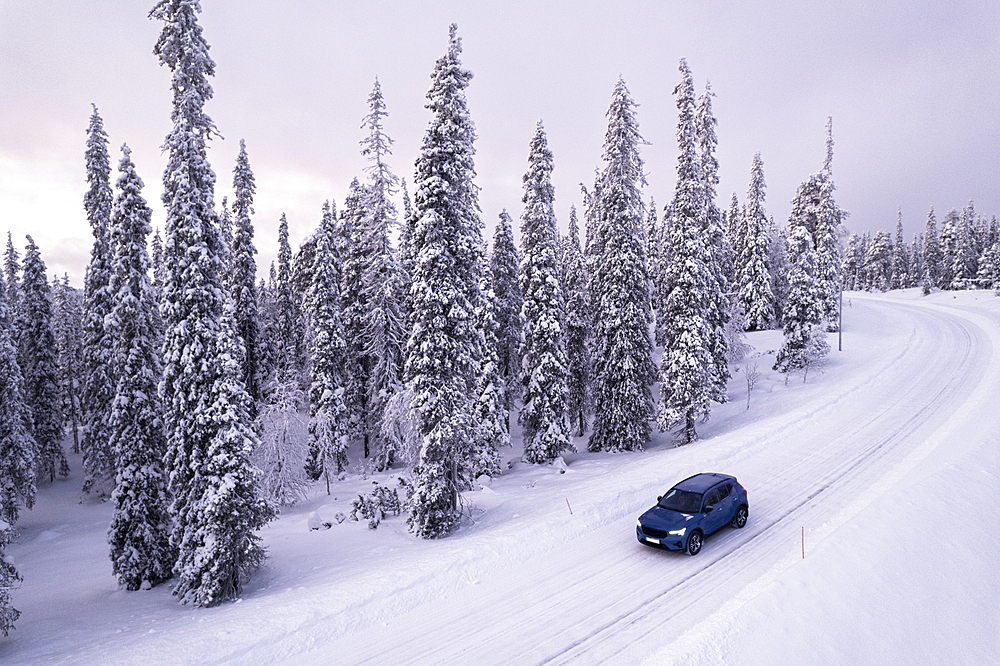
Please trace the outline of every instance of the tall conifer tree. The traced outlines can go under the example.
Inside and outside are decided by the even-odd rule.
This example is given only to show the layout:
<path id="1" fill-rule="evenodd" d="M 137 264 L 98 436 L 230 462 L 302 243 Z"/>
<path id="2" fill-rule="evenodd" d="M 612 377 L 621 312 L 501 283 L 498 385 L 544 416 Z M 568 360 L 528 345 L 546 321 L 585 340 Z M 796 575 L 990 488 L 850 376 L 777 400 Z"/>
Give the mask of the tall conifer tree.
<path id="1" fill-rule="evenodd" d="M 907 286 L 909 279 L 907 273 L 909 264 L 908 249 L 903 237 L 902 215 L 901 208 L 898 211 L 898 215 L 895 238 L 893 249 L 891 289 L 902 289 Z"/>
<path id="2" fill-rule="evenodd" d="M 113 256 L 108 287 L 114 306 L 107 322 L 107 332 L 113 339 L 114 358 L 119 377 L 109 419 L 110 445 L 115 454 L 117 470 L 115 488 L 112 494 L 115 510 L 108 536 L 114 573 L 121 585 L 130 590 L 153 586 L 170 577 L 177 552 L 170 543 L 167 486 L 163 465 L 166 442 L 157 385 L 161 372 L 153 313 L 155 306 L 154 291 L 148 276 L 150 264 L 146 248 L 146 238 L 150 232 L 151 211 L 141 193 L 143 183 L 136 172 L 127 146 L 122 146 L 123 156 L 119 165 L 118 193 L 113 207 L 110 234 Z"/>
<path id="3" fill-rule="evenodd" d="M 715 154 L 718 141 L 715 130 L 717 122 L 713 114 L 711 101 L 714 96 L 710 84 L 706 83 L 705 92 L 699 97 L 695 118 L 695 126 L 704 183 L 704 212 L 703 225 L 705 248 L 705 260 L 709 277 L 705 314 L 709 335 L 708 345 L 712 360 L 711 376 L 712 384 L 712 399 L 721 403 L 728 401 L 727 385 L 731 375 L 728 366 L 728 341 L 726 332 L 734 305 L 729 294 L 731 290 L 726 264 L 730 252 L 723 225 L 723 215 L 716 203 L 716 187 L 719 182 L 718 170 L 719 166 Z"/>
<path id="4" fill-rule="evenodd" d="M 503 209 L 496 225 L 490 262 L 490 268 L 494 307 L 494 323 L 496 327 L 498 369 L 503 385 L 502 404 L 507 413 L 505 421 L 509 433 L 509 412 L 514 406 L 515 401 L 521 397 L 520 373 L 521 367 L 520 349 L 522 333 L 521 311 L 523 304 L 523 297 L 518 278 L 520 256 L 515 243 L 509 214 Z"/>
<path id="5" fill-rule="evenodd" d="M 362 155 L 369 157 L 368 173 L 370 181 L 366 191 L 365 212 L 363 228 L 367 256 L 362 285 L 367 306 L 362 322 L 362 337 L 363 353 L 367 359 L 366 418 L 363 427 L 366 441 L 374 440 L 375 451 L 381 451 L 388 445 L 381 437 L 381 425 L 387 402 L 401 389 L 403 347 L 405 343 L 405 313 L 401 303 L 407 282 L 403 268 L 390 242 L 398 224 L 396 207 L 390 198 L 396 193 L 399 181 L 386 162 L 387 156 L 391 155 L 392 140 L 383 129 L 383 120 L 388 114 L 377 78 L 369 98 L 370 113 L 365 117 L 363 125 L 370 131 L 362 143 Z M 382 464 L 389 462 L 382 456 Z"/>
<path id="6" fill-rule="evenodd" d="M 790 290 L 784 314 L 784 343 L 777 353 L 773 369 L 785 373 L 805 370 L 828 353 L 829 348 L 823 328 L 822 291 L 816 282 L 817 260 L 810 233 L 803 223 L 802 210 L 795 202 L 789 226 L 788 250 L 790 267 L 789 278 Z"/>
<path id="7" fill-rule="evenodd" d="M 567 365 L 563 327 L 565 306 L 559 276 L 557 229 L 554 208 L 554 189 L 551 182 L 551 173 L 554 167 L 552 154 L 541 121 L 530 144 L 529 168 L 523 179 L 525 207 L 521 224 L 522 252 L 519 281 L 523 297 L 522 318 L 524 335 L 521 351 L 522 362 L 521 381 L 524 392 L 524 404 L 518 417 L 524 434 L 525 459 L 532 463 L 550 462 L 570 447 L 568 422 L 565 415 L 567 391 Z"/>
<path id="8" fill-rule="evenodd" d="M 233 174 L 234 200 L 232 206 L 234 225 L 229 286 L 234 308 L 236 332 L 242 341 L 244 349 L 244 359 L 242 371 L 242 379 L 250 400 L 251 416 L 255 417 L 257 404 L 262 398 L 262 371 L 259 359 L 259 324 L 256 279 L 256 263 L 254 256 L 257 252 L 253 242 L 254 230 L 251 218 L 256 187 L 246 150 L 245 141 L 241 139 L 239 152 Z"/>
<path id="9" fill-rule="evenodd" d="M 282 213 L 279 223 L 278 234 L 277 274 L 275 302 L 277 320 L 276 328 L 279 339 L 278 357 L 277 380 L 282 382 L 297 379 L 300 367 L 297 356 L 299 320 L 299 303 L 292 281 L 292 253 L 289 237 L 288 223 L 285 213 Z"/>
<path id="10" fill-rule="evenodd" d="M 369 197 L 368 188 L 355 178 L 352 182 L 341 213 L 341 236 L 343 243 L 341 273 L 341 313 L 347 345 L 346 349 L 344 382 L 345 392 L 345 403 L 349 416 L 351 438 L 363 441 L 365 458 L 369 457 L 371 432 L 368 428 L 370 416 L 368 387 L 371 376 L 370 356 L 366 353 L 365 334 L 366 330 L 365 321 L 370 309 L 367 292 L 364 285 L 373 247 L 366 225 L 366 201 Z"/>
<path id="11" fill-rule="evenodd" d="M 683 426 L 682 441 L 686 443 L 697 439 L 695 424 L 697 417 L 708 414 L 710 401 L 715 395 L 714 373 L 715 369 L 712 353 L 713 333 L 708 313 L 715 278 L 708 260 L 705 242 L 705 180 L 698 152 L 694 84 L 688 64 L 682 58 L 680 65 L 682 80 L 674 90 L 679 115 L 677 133 L 679 149 L 674 207 L 674 220 L 670 235 L 671 259 L 667 271 L 669 290 L 666 305 L 666 323 L 665 343 L 660 370 L 660 401 L 657 412 L 658 427 L 662 432 L 678 423 Z"/>
<path id="12" fill-rule="evenodd" d="M 88 130 L 87 148 L 85 155 L 89 188 L 84 198 L 84 206 L 94 239 L 84 287 L 84 387 L 81 401 L 85 427 L 81 445 L 85 478 L 83 488 L 86 493 L 95 488 L 100 495 L 109 490 L 115 475 L 114 454 L 110 447 L 110 412 L 116 381 L 113 362 L 113 339 L 104 329 L 104 323 L 113 306 L 108 289 L 112 256 L 109 227 L 113 197 L 110 182 L 111 168 L 107 145 L 108 141 L 100 116 L 95 105 Z"/>
<path id="13" fill-rule="evenodd" d="M 742 233 L 737 292 L 740 306 L 744 312 L 747 330 L 763 330 L 769 328 L 774 315 L 774 297 L 772 292 L 769 260 L 770 246 L 767 218 L 764 207 L 765 185 L 762 159 L 757 152 L 753 160 L 745 213 L 741 217 L 740 229 Z"/>
<path id="14" fill-rule="evenodd" d="M 591 244 L 593 263 L 590 286 L 594 320 L 594 367 L 593 384 L 595 411 L 593 431 L 588 444 L 590 451 L 640 451 L 649 440 L 649 420 L 653 407 L 649 386 L 655 378 L 650 333 L 652 313 L 640 186 L 645 183 L 639 149 L 641 143 L 634 103 L 623 80 L 618 79 L 607 115 L 609 122 L 604 149 L 605 166 L 596 188 L 594 240 Z"/>
<path id="15" fill-rule="evenodd" d="M 61 442 L 63 432 L 57 349 L 52 328 L 53 320 L 51 290 L 46 275 L 46 267 L 31 236 L 27 236 L 28 243 L 24 258 L 22 285 L 22 304 L 20 334 L 20 361 L 25 383 L 25 401 L 32 409 L 31 429 L 37 447 L 36 462 L 37 477 L 53 480 L 57 474 L 67 477 L 69 468 Z"/>
<path id="16" fill-rule="evenodd" d="M 442 537 L 455 527 L 459 519 L 458 492 L 469 483 L 465 476 L 474 436 L 473 414 L 475 401 L 480 392 L 477 378 L 480 370 L 482 335 L 475 325 L 475 312 L 481 301 L 480 284 L 484 257 L 474 164 L 475 129 L 468 110 L 464 91 L 473 75 L 460 64 L 461 44 L 455 24 L 450 27 L 448 52 L 436 62 L 426 106 L 433 114 L 416 163 L 415 225 L 413 239 L 415 262 L 411 293 L 413 326 L 406 348 L 405 378 L 415 397 L 413 405 L 421 443 L 413 495 L 411 499 L 409 525 L 417 535 L 427 538 Z"/>
<path id="17" fill-rule="evenodd" d="M 52 284 L 53 302 L 55 322 L 54 327 L 59 363 L 60 384 L 62 395 L 62 411 L 65 423 L 71 428 L 74 442 L 73 452 L 80 453 L 79 436 L 80 411 L 79 406 L 79 388 L 82 384 L 81 375 L 83 368 L 83 310 L 80 294 L 70 286 L 67 273 L 62 281 L 54 276 Z"/>
<path id="18" fill-rule="evenodd" d="M 5 292 L 6 300 L 10 312 L 9 316 L 11 321 L 11 336 L 16 346 L 18 337 L 17 332 L 20 316 L 20 279 L 21 271 L 20 256 L 13 243 L 11 234 L 8 230 L 7 243 L 4 259 L 4 274 L 6 282 L 6 288 Z"/>
<path id="19" fill-rule="evenodd" d="M 217 129 L 203 107 L 213 94 L 208 79 L 216 68 L 196 17 L 201 8 L 197 0 L 160 0 L 149 13 L 164 24 L 153 53 L 170 69 L 173 97 L 172 128 L 163 145 L 168 155 L 162 199 L 166 209 L 165 263 L 167 268 L 163 307 L 165 329 L 161 394 L 164 400 L 167 452 L 164 460 L 171 495 L 172 541 L 179 554 L 173 570 L 178 579 L 173 591 L 183 602 L 207 607 L 238 596 L 248 574 L 261 563 L 265 555 L 255 531 L 273 516 L 273 510 L 258 494 L 256 473 L 248 461 L 257 440 L 244 410 L 246 395 L 234 357 L 229 353 L 235 345 L 231 328 L 222 324 L 228 297 L 221 274 L 220 239 L 214 204 L 215 177 L 207 159 L 207 142 Z"/>
<path id="20" fill-rule="evenodd" d="M 570 207 L 569 232 L 564 248 L 562 266 L 563 276 L 562 283 L 566 301 L 565 336 L 567 363 L 567 413 L 571 427 L 578 437 L 584 436 L 589 424 L 589 418 L 593 411 L 593 405 L 591 384 L 592 364 L 590 349 L 591 316 L 588 286 L 588 272 L 580 241 L 579 228 L 575 206 Z"/>
<path id="21" fill-rule="evenodd" d="M 809 229 L 814 241 L 817 265 L 817 286 L 820 291 L 823 315 L 827 331 L 836 331 L 839 327 L 840 314 L 841 270 L 844 259 L 844 252 L 841 239 L 844 234 L 842 222 L 847 214 L 838 207 L 834 197 L 835 187 L 832 172 L 833 149 L 832 116 L 827 124 L 826 157 L 822 171 L 818 175 L 818 208 L 816 212 L 815 227 Z"/>
<path id="22" fill-rule="evenodd" d="M 922 280 L 924 293 L 928 293 L 931 288 L 937 288 L 941 286 L 942 272 L 941 267 L 943 258 L 940 247 L 934 210 L 932 206 L 928 214 L 925 233 L 923 251 L 924 258 Z"/>
<path id="23" fill-rule="evenodd" d="M 321 223 L 316 235 L 316 249 L 311 284 L 305 300 L 313 334 L 311 338 L 312 349 L 311 378 L 309 394 L 310 417 L 309 424 L 309 454 L 306 465 L 306 473 L 314 480 L 324 477 L 329 492 L 330 477 L 338 475 L 347 468 L 348 415 L 344 400 L 344 378 L 347 347 L 341 315 L 340 276 L 340 257 L 337 246 L 337 232 L 336 209 L 327 202 L 323 207 Z"/>
<path id="24" fill-rule="evenodd" d="M 31 411 L 25 400 L 24 385 L 16 348 L 11 334 L 13 330 L 13 315 L 6 303 L 6 291 L 3 279 L 0 276 L 0 511 L 0 519 L 12 527 L 16 523 L 21 508 L 33 507 L 36 492 L 35 459 L 36 444 L 30 430 Z"/>

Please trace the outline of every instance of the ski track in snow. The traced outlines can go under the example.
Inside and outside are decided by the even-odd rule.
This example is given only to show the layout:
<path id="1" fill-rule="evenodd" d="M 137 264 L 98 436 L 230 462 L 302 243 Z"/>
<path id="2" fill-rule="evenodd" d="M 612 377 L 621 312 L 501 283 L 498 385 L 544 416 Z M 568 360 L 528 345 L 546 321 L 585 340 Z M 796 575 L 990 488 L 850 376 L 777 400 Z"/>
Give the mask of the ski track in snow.
<path id="1" fill-rule="evenodd" d="M 774 355 L 757 357 L 763 374 L 747 411 L 742 373 L 730 385 L 731 404 L 715 407 L 711 421 L 698 427 L 703 440 L 680 448 L 669 447 L 669 434 L 654 433 L 651 449 L 637 454 L 569 454 L 566 475 L 547 467 L 521 467 L 493 481 L 489 489 L 467 494 L 476 520 L 445 540 L 426 542 L 407 535 L 403 518 L 389 518 L 374 532 L 352 522 L 309 534 L 305 518 L 316 509 L 328 520 L 337 504 L 319 493 L 262 532 L 272 558 L 247 587 L 239 603 L 201 610 L 180 606 L 165 587 L 131 594 L 114 589 L 105 541 L 110 505 L 46 504 L 44 495 L 19 525 L 22 539 L 8 550 L 26 581 L 13 598 L 22 615 L 11 638 L 0 640 L 0 663 L 487 664 L 719 663 L 768 663 L 767 655 L 749 656 L 740 646 L 758 644 L 792 621 L 771 604 L 787 604 L 781 585 L 830 559 L 847 527 L 868 524 L 870 509 L 900 488 L 926 460 L 944 469 L 1000 431 L 995 401 L 1000 379 L 1000 307 L 945 298 L 918 299 L 911 290 L 900 295 L 851 295 L 845 305 L 845 353 L 833 351 L 826 371 L 784 383 L 769 369 Z M 709 538 L 698 557 L 646 548 L 634 539 L 635 518 L 673 483 L 700 470 L 733 473 L 749 491 L 750 519 L 744 530 L 726 528 Z M 915 526 L 891 524 L 881 532 L 855 534 L 858 549 L 876 548 Z M 985 474 L 1000 491 L 996 454 L 981 459 Z M 823 609 L 836 618 L 831 634 L 850 620 L 856 609 Z M 780 343 L 780 331 L 750 336 L 760 349 Z M 996 548 L 1000 536 L 993 527 L 981 537 Z M 1000 629 L 1000 613 L 994 608 L 987 616 Z M 745 627 L 744 615 L 768 623 Z M 853 581 L 837 579 L 829 585 L 849 588 Z M 803 528 L 807 560 L 800 559 Z M 60 502 L 75 496 L 63 488 Z"/>

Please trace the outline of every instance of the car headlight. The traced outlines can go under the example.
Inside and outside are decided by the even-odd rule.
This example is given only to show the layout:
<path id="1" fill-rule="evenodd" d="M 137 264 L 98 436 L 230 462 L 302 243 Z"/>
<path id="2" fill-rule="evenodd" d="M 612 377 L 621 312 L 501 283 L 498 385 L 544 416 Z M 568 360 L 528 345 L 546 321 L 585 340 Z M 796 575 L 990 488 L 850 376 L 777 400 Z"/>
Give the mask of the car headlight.
<path id="1" fill-rule="evenodd" d="M 686 532 L 686 527 L 677 530 L 673 530 L 668 532 L 669 535 L 684 536 Z"/>
<path id="2" fill-rule="evenodd" d="M 637 526 L 641 529 L 643 526 L 640 519 L 639 521 L 637 518 Z"/>

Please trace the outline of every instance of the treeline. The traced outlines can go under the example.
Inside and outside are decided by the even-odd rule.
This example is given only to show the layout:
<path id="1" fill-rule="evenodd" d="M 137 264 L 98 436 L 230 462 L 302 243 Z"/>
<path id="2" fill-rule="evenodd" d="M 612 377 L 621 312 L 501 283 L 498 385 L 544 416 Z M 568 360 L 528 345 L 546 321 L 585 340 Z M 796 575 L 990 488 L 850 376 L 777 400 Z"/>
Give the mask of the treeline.
<path id="1" fill-rule="evenodd" d="M 329 486 L 347 469 L 349 445 L 360 447 L 369 469 L 408 468 L 408 526 L 422 538 L 446 536 L 461 520 L 461 496 L 481 475 L 497 476 L 514 409 L 522 429 L 526 463 L 550 464 L 589 431 L 589 451 L 637 451 L 648 444 L 652 427 L 675 431 L 679 444 L 693 441 L 713 402 L 726 402 L 731 363 L 745 354 L 744 331 L 783 326 L 785 338 L 774 368 L 785 373 L 804 371 L 828 351 L 824 333 L 838 326 L 843 213 L 834 200 L 832 125 L 828 125 L 826 163 L 799 187 L 787 227 L 779 230 L 766 213 L 763 160 L 755 155 L 745 205 L 734 194 L 728 212 L 717 206 L 718 167 L 711 87 L 697 96 L 691 70 L 682 59 L 676 92 L 678 152 L 676 190 L 664 208 L 642 199 L 643 165 L 636 105 L 622 79 L 613 88 L 601 171 L 582 193 L 582 229 L 574 206 L 565 238 L 558 233 L 551 180 L 554 159 L 541 121 L 527 147 L 520 249 L 515 245 L 510 215 L 500 212 L 491 249 L 484 239 L 474 175 L 475 131 L 464 93 L 473 76 L 461 64 L 461 41 L 451 25 L 447 52 L 435 63 L 427 106 L 432 115 L 414 168 L 413 197 L 387 164 L 393 142 L 383 130 L 387 107 L 376 79 L 360 151 L 370 160 L 364 178 L 354 180 L 344 201 L 322 203 L 318 226 L 293 254 L 284 215 L 279 224 L 279 252 L 266 280 L 256 278 L 253 215 L 255 181 L 243 141 L 233 173 L 233 201 L 215 202 L 215 179 L 205 147 L 217 129 L 204 111 L 215 66 L 197 21 L 196 0 L 160 0 L 150 14 L 164 26 L 154 51 L 170 71 L 174 98 L 162 198 L 167 211 L 164 233 L 151 236 L 149 208 L 127 146 L 123 145 L 115 191 L 111 189 L 108 138 L 95 106 L 87 133 L 85 210 L 95 239 L 81 300 L 65 279 L 50 286 L 31 238 L 22 269 L 8 237 L 6 284 L 0 304 L 2 539 L 9 539 L 19 507 L 31 508 L 37 479 L 68 473 L 61 445 L 64 418 L 80 431 L 86 493 L 110 494 L 116 508 L 109 536 L 114 574 L 126 589 L 147 588 L 171 578 L 180 600 L 206 607 L 234 597 L 264 554 L 255 532 L 315 480 Z M 17 614 L 1 595 L 0 602 L 8 630 Z M 664 348 L 659 368 L 652 359 L 655 345 Z"/>
<path id="2" fill-rule="evenodd" d="M 843 269 L 845 290 L 881 291 L 919 287 L 926 294 L 933 290 L 1000 289 L 1000 227 L 994 215 L 989 221 L 975 210 L 972 200 L 962 211 L 953 209 L 944 217 L 939 234 L 934 208 L 929 211 L 925 231 L 915 235 L 910 243 L 904 242 L 901 210 L 899 214 L 894 238 L 884 231 L 850 235 Z"/>

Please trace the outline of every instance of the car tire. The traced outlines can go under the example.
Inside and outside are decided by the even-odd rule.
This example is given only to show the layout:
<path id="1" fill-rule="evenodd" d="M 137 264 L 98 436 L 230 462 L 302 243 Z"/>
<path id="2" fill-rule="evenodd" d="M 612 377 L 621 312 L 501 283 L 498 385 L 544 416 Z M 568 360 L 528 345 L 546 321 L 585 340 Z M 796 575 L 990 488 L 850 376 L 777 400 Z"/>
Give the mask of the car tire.
<path id="1" fill-rule="evenodd" d="M 687 553 L 692 556 L 697 555 L 701 550 L 703 543 L 703 536 L 701 532 L 696 530 L 689 536 L 686 548 Z"/>
<path id="2" fill-rule="evenodd" d="M 747 507 L 741 505 L 738 509 L 731 523 L 732 526 L 736 528 L 743 528 L 746 524 L 748 516 L 748 512 Z"/>

